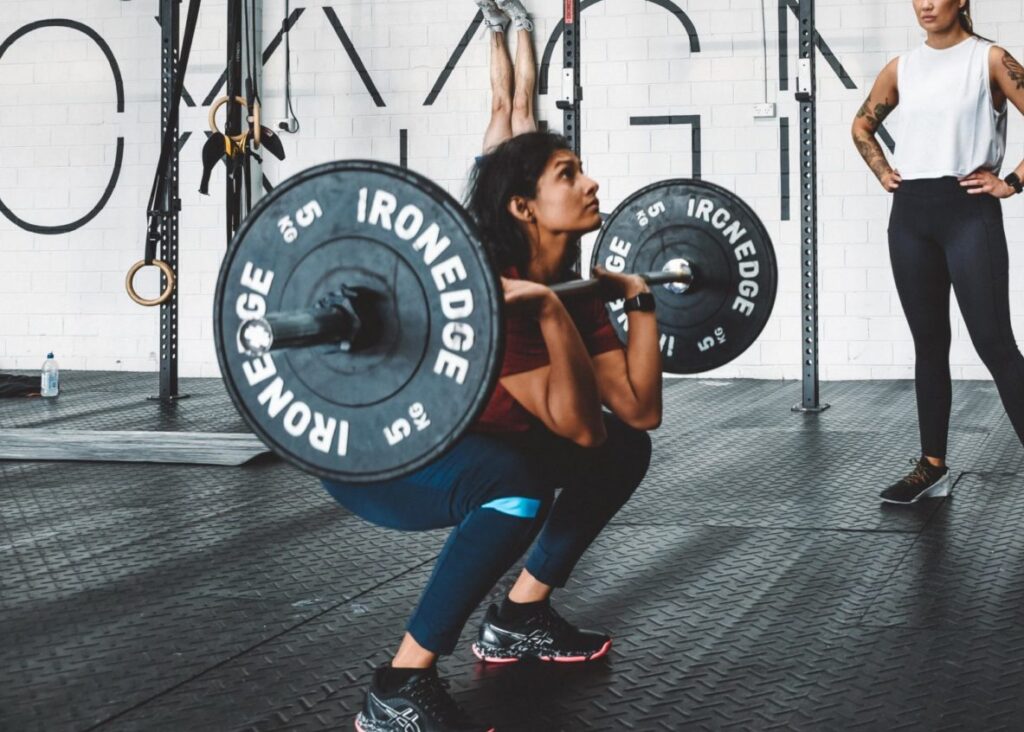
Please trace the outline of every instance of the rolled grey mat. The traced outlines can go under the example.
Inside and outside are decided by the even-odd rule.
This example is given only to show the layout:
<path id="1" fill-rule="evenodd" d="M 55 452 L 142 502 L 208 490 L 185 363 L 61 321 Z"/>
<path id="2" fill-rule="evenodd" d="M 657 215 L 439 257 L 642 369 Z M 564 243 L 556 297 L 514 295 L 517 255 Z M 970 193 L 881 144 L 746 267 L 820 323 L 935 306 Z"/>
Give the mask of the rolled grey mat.
<path id="1" fill-rule="evenodd" d="M 0 459 L 47 461 L 55 460 L 172 463 L 238 466 L 270 450 L 254 435 L 246 433 L 226 433 L 131 431 L 59 430 L 34 428 L 0 430 Z"/>

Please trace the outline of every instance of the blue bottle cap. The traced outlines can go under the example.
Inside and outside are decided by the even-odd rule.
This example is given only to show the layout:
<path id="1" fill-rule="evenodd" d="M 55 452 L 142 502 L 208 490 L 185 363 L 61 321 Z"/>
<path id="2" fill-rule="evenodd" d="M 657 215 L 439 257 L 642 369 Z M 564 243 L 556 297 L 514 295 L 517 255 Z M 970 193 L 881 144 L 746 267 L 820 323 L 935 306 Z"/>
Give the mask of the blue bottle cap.
<path id="1" fill-rule="evenodd" d="M 54 358 L 54 354 L 51 352 L 47 354 L 47 358 L 49 359 Z"/>

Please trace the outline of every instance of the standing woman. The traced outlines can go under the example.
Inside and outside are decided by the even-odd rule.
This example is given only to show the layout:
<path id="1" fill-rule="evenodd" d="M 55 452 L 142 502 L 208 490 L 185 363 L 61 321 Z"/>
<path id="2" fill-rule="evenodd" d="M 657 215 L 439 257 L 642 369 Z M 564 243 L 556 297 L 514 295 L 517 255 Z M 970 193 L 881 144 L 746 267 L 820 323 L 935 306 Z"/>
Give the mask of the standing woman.
<path id="1" fill-rule="evenodd" d="M 889 227 L 889 247 L 896 287 L 914 339 L 916 356 L 915 382 L 922 455 L 909 474 L 880 493 L 884 502 L 910 504 L 923 497 L 946 496 L 951 489 L 946 454 L 951 401 L 949 296 L 951 284 L 973 343 L 991 373 L 1016 434 L 1024 443 L 1024 361 L 1011 331 L 1008 290 L 1008 257 L 1000 200 L 1021 192 L 1024 161 L 1002 180 L 999 175 L 1005 153 L 1008 101 L 1024 114 L 1024 69 L 1010 53 L 974 33 L 968 0 L 912 0 L 917 20 L 928 36 L 923 45 L 887 63 L 854 121 L 852 132 L 858 150 L 885 190 L 894 194 Z M 901 106 L 896 136 L 896 169 L 891 168 L 873 134 L 896 105 Z"/>

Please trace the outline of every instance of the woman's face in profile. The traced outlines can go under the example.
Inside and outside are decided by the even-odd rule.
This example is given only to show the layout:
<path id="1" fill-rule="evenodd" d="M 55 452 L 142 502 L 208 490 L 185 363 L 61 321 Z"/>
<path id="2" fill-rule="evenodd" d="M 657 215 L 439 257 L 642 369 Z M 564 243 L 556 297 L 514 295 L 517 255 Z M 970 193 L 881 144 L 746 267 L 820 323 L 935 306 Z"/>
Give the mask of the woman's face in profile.
<path id="1" fill-rule="evenodd" d="M 538 181 L 533 206 L 533 211 L 539 226 L 553 232 L 581 234 L 601 228 L 598 194 L 598 183 L 584 174 L 579 159 L 572 151 L 558 150 L 552 155 Z"/>

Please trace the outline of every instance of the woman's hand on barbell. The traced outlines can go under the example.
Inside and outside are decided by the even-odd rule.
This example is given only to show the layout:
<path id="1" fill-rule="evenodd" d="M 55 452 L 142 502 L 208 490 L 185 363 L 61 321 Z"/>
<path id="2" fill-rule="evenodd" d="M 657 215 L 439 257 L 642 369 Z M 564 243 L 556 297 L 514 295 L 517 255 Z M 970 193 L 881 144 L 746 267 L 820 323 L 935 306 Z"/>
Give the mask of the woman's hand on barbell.
<path id="1" fill-rule="evenodd" d="M 602 293 L 608 295 L 607 299 L 630 299 L 641 293 L 650 292 L 649 284 L 640 275 L 611 272 L 600 266 L 595 266 L 592 270 L 593 276 L 601 282 Z"/>
<path id="2" fill-rule="evenodd" d="M 553 311 L 564 307 L 560 299 L 552 289 L 542 284 L 530 280 L 516 279 L 501 277 L 505 303 L 508 308 L 514 311 L 524 312 L 539 319 L 550 316 Z"/>

